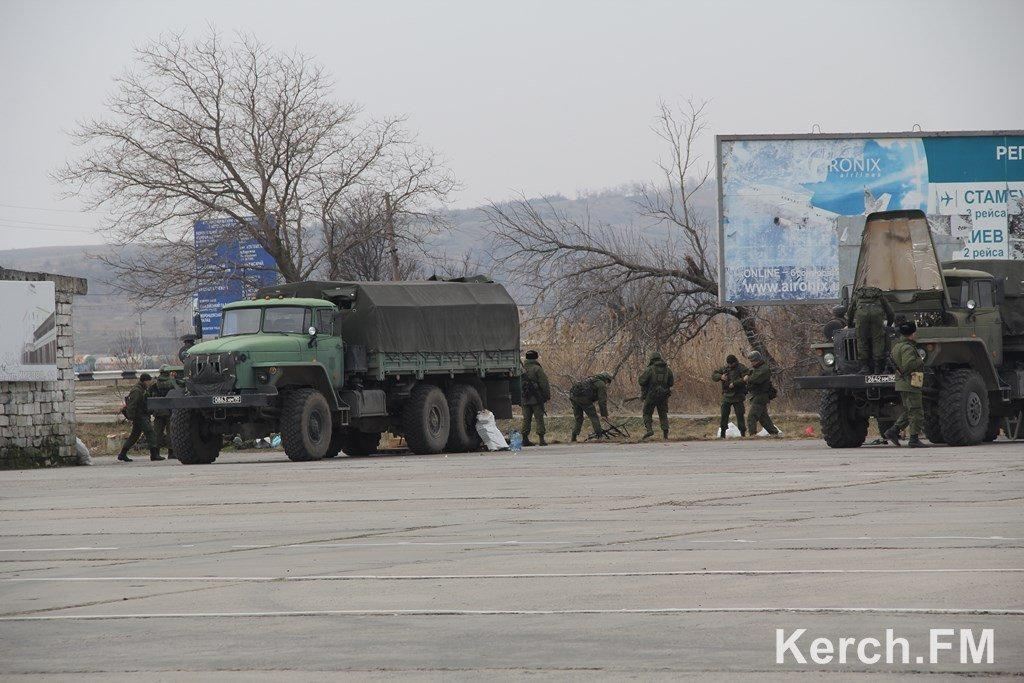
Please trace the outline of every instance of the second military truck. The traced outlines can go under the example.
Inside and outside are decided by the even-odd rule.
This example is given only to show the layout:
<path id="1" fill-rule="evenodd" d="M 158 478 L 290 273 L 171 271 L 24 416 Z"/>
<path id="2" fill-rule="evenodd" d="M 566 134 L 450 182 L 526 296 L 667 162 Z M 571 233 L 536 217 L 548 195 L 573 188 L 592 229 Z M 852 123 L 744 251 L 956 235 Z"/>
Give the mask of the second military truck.
<path id="1" fill-rule="evenodd" d="M 222 312 L 221 337 L 191 346 L 184 357 L 185 388 L 148 402 L 151 409 L 171 410 L 170 437 L 175 454 L 183 465 L 211 463 L 218 457 L 225 434 L 237 434 L 248 440 L 279 432 L 285 452 L 292 461 L 311 461 L 344 453 L 356 457 L 375 453 L 385 431 L 404 437 L 411 451 L 418 454 L 468 451 L 481 445 L 475 427 L 477 412 L 487 407 L 499 419 L 512 418 L 512 405 L 520 403 L 520 332 L 517 306 L 502 285 L 487 281 L 425 281 L 417 282 L 303 282 L 260 289 L 253 299 L 226 304 Z"/>

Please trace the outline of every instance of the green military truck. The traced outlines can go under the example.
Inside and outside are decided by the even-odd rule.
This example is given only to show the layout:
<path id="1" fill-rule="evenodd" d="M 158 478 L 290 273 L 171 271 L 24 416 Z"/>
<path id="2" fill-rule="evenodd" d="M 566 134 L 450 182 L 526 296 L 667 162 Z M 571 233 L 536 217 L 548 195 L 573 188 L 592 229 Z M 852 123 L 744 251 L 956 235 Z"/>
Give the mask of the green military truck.
<path id="1" fill-rule="evenodd" d="M 874 213 L 867 217 L 854 283 L 844 289 L 843 304 L 836 309 L 837 318 L 842 318 L 857 286 L 875 286 L 883 291 L 898 319 L 914 320 L 918 327 L 917 340 L 926 369 L 924 390 L 925 436 L 930 442 L 961 446 L 996 440 L 1002 431 L 1008 439 L 1024 439 L 1024 261 L 1003 260 L 939 262 L 925 215 L 920 210 Z M 893 373 L 858 374 L 855 331 L 836 321 L 825 326 L 826 341 L 811 346 L 820 363 L 821 375 L 795 378 L 797 388 L 821 390 L 820 417 L 824 439 L 833 448 L 860 447 L 866 439 L 870 418 L 876 418 L 884 431 L 893 423 L 901 410 Z M 888 329 L 889 347 L 896 333 Z"/>
<path id="2" fill-rule="evenodd" d="M 252 300 L 234 302 L 223 307 L 221 337 L 194 345 L 184 354 L 185 387 L 148 402 L 151 410 L 171 410 L 170 436 L 177 459 L 184 464 L 206 464 L 218 458 L 224 435 L 235 434 L 249 440 L 279 432 L 286 455 L 293 461 L 309 461 L 338 455 L 361 456 L 375 453 L 385 431 L 404 437 L 413 453 L 461 452 L 480 447 L 475 425 L 477 412 L 486 407 L 499 419 L 512 418 L 512 405 L 520 403 L 520 332 L 517 306 L 502 285 L 480 281 L 373 282 L 301 282 L 260 289 Z"/>

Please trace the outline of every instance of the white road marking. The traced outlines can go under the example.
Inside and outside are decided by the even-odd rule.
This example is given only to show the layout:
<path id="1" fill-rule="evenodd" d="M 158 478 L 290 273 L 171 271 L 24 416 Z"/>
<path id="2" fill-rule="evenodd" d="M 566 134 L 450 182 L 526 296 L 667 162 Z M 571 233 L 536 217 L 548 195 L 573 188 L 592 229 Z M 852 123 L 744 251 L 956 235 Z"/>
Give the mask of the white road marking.
<path id="1" fill-rule="evenodd" d="M 742 613 L 797 613 L 840 614 L 863 613 L 1016 616 L 1024 615 L 1024 610 L 973 608 L 897 608 L 875 607 L 733 607 L 711 608 L 698 607 L 694 608 L 638 608 L 604 609 L 528 610 L 474 610 L 452 609 L 412 610 L 407 609 L 385 610 L 315 610 L 293 611 L 236 612 L 156 613 L 98 614 L 72 614 L 0 617 L 0 622 L 27 621 L 157 619 L 200 618 L 314 617 L 319 616 L 378 616 L 382 617 L 401 616 L 526 616 L 662 614 Z"/>
<path id="2" fill-rule="evenodd" d="M 280 545 L 233 545 L 232 548 L 241 549 L 286 548 L 331 548 L 364 547 L 420 546 L 515 546 L 520 545 L 524 546 L 541 545 L 568 545 L 579 543 L 578 541 L 468 541 L 462 542 L 458 541 L 432 542 L 408 541 L 397 541 L 395 542 L 338 543 L 299 543 Z"/>
<path id="3" fill-rule="evenodd" d="M 1011 541 L 1024 540 L 1024 538 L 1018 537 L 988 536 L 916 536 L 882 537 L 860 536 L 858 537 L 819 537 L 797 538 L 746 539 L 727 539 L 693 540 L 687 541 L 693 543 L 756 543 L 789 542 L 830 541 L 863 541 L 867 540 L 880 541 L 909 540 L 988 540 Z"/>
<path id="4" fill-rule="evenodd" d="M 134 582 L 138 581 L 159 582 L 273 582 L 362 580 L 367 581 L 465 580 L 578 578 L 655 577 L 690 576 L 754 576 L 852 574 L 930 574 L 953 573 L 1024 573 L 1024 568 L 908 568 L 904 569 L 805 569 L 759 570 L 738 569 L 722 570 L 681 570 L 622 572 L 511 573 L 503 574 L 445 574 L 423 575 L 312 575 L 286 576 L 188 576 L 184 577 L 162 576 L 63 577 L 21 577 L 1 578 L 0 582 Z"/>
<path id="5" fill-rule="evenodd" d="M 12 553 L 17 552 L 52 552 L 75 551 L 100 550 L 118 550 L 118 547 L 65 547 L 63 548 L 33 548 L 11 549 L 0 549 L 0 552 L 8 552 Z"/>

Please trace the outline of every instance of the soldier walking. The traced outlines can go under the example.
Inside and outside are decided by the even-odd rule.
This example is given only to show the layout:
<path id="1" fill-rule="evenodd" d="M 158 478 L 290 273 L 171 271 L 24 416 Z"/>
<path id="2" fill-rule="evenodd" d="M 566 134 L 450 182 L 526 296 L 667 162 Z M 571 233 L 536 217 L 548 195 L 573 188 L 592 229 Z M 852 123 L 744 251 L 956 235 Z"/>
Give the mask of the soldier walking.
<path id="1" fill-rule="evenodd" d="M 546 447 L 545 432 L 545 405 L 551 398 L 549 380 L 543 368 L 539 362 L 539 353 L 534 350 L 529 350 L 526 354 L 522 377 L 522 403 L 523 419 L 522 428 L 523 446 L 532 446 L 529 437 L 534 419 L 536 420 L 537 434 L 539 438 L 538 444 Z"/>
<path id="2" fill-rule="evenodd" d="M 894 311 L 880 288 L 869 286 L 861 286 L 856 289 L 846 316 L 847 325 L 855 328 L 857 354 L 857 358 L 861 365 L 859 370 L 860 374 L 883 373 L 885 368 L 885 350 L 886 342 L 885 325 L 894 323 Z"/>
<path id="3" fill-rule="evenodd" d="M 612 382 L 612 376 L 607 373 L 600 373 L 573 385 L 570 390 L 570 400 L 572 405 L 574 417 L 574 425 L 570 441 L 576 441 L 582 429 L 583 419 L 584 414 L 589 418 L 595 435 L 600 435 L 603 431 L 597 411 L 593 405 L 597 403 L 601 416 L 607 418 L 608 414 L 607 405 L 607 386 Z"/>
<path id="4" fill-rule="evenodd" d="M 745 408 L 746 386 L 743 378 L 749 369 L 740 363 L 735 355 L 730 354 L 726 358 L 726 365 L 712 372 L 712 380 L 721 384 L 722 394 L 719 438 L 725 438 L 725 432 L 728 427 L 730 412 L 735 411 L 737 426 L 742 436 L 746 436 L 746 424 L 744 418 Z"/>
<path id="5" fill-rule="evenodd" d="M 132 422 L 132 429 L 116 460 L 124 462 L 133 462 L 127 453 L 144 434 L 150 453 L 150 459 L 154 461 L 165 460 L 159 453 L 159 449 L 149 414 L 146 407 L 146 398 L 147 392 L 153 381 L 152 377 L 147 373 L 142 373 L 137 384 L 133 386 L 126 400 L 126 406 L 123 412 L 126 418 Z"/>
<path id="6" fill-rule="evenodd" d="M 775 436 L 779 434 L 779 430 L 774 424 L 768 412 L 768 404 L 776 397 L 777 393 L 771 381 L 771 370 L 760 352 L 752 351 L 746 355 L 752 365 L 745 378 L 746 386 L 750 396 L 750 406 L 748 414 L 747 425 L 750 435 L 758 433 L 758 423 L 771 435 Z"/>
<path id="7" fill-rule="evenodd" d="M 924 380 L 924 362 L 919 354 L 915 338 L 917 329 L 915 322 L 909 321 L 901 324 L 899 330 L 901 337 L 892 347 L 891 358 L 896 371 L 896 382 L 895 387 L 901 398 L 902 411 L 896 422 L 883 436 L 895 445 L 900 447 L 899 436 L 902 429 L 907 428 L 909 434 L 908 447 L 915 448 L 928 447 L 920 441 L 919 435 L 922 430 L 924 421 L 922 391 Z"/>
<path id="8" fill-rule="evenodd" d="M 147 392 L 147 397 L 163 398 L 172 390 L 180 386 L 169 365 L 163 365 L 160 369 L 158 376 Z M 169 439 L 169 412 L 162 410 L 153 413 L 153 427 L 155 434 L 158 448 L 166 447 L 168 458 L 174 459 L 173 451 Z"/>
<path id="9" fill-rule="evenodd" d="M 674 381 L 674 377 L 660 353 L 655 352 L 650 357 L 648 366 L 640 376 L 638 380 L 643 401 L 643 418 L 646 431 L 642 438 L 647 439 L 654 435 L 653 426 L 653 413 L 656 408 L 664 439 L 668 439 L 669 428 L 668 415 L 668 401 Z"/>

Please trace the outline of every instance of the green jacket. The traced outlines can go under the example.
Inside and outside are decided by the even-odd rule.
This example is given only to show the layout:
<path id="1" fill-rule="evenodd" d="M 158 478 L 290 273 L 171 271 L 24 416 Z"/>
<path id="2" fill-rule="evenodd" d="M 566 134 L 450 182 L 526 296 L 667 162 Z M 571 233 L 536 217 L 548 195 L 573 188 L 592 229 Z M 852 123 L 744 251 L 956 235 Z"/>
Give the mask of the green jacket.
<path id="1" fill-rule="evenodd" d="M 746 380 L 746 386 L 752 397 L 765 397 L 770 395 L 772 389 L 771 374 L 771 370 L 767 363 L 762 363 L 759 365 L 755 366 L 749 370 Z"/>
<path id="2" fill-rule="evenodd" d="M 607 383 L 602 379 L 595 376 L 582 381 L 573 386 L 570 392 L 570 398 L 572 402 L 581 405 L 587 405 L 597 401 L 601 415 L 607 417 L 608 413 L 607 408 Z"/>
<path id="3" fill-rule="evenodd" d="M 159 376 L 151 386 L 148 392 L 148 396 L 155 397 L 165 397 L 171 390 L 180 387 L 173 378 L 169 377 Z"/>
<path id="4" fill-rule="evenodd" d="M 866 310 L 876 309 L 883 313 L 887 322 L 892 325 L 895 316 L 892 308 L 881 289 L 869 286 L 857 287 L 854 293 L 851 304 L 847 311 L 846 320 L 848 326 L 854 326 L 855 316 L 859 308 Z"/>
<path id="5" fill-rule="evenodd" d="M 130 421 L 145 420 L 148 416 L 148 412 L 146 406 L 147 391 L 141 383 L 136 383 L 132 388 L 126 400 L 126 406 L 125 415 Z"/>
<path id="6" fill-rule="evenodd" d="M 662 358 L 658 357 L 651 359 L 647 367 L 637 380 L 641 390 L 641 397 L 645 399 L 660 400 L 667 398 L 671 395 L 671 388 L 674 382 L 674 375 Z"/>
<path id="7" fill-rule="evenodd" d="M 921 392 L 921 388 L 910 386 L 910 373 L 915 372 L 920 372 L 924 370 L 924 362 L 919 356 L 917 343 L 902 336 L 893 346 L 891 352 L 891 358 L 896 370 L 896 382 L 895 387 L 897 391 Z"/>
<path id="8" fill-rule="evenodd" d="M 743 378 L 748 372 L 748 368 L 741 363 L 737 363 L 734 367 L 725 366 L 716 370 L 712 373 L 712 380 L 721 384 L 723 400 L 732 403 L 742 402 L 746 394 L 747 388 Z M 728 377 L 728 382 L 721 382 L 723 377 Z"/>
<path id="9" fill-rule="evenodd" d="M 523 388 L 523 405 L 539 405 L 547 402 L 551 399 L 550 384 L 546 374 L 538 360 L 528 359 L 523 364 L 522 384 Z"/>

